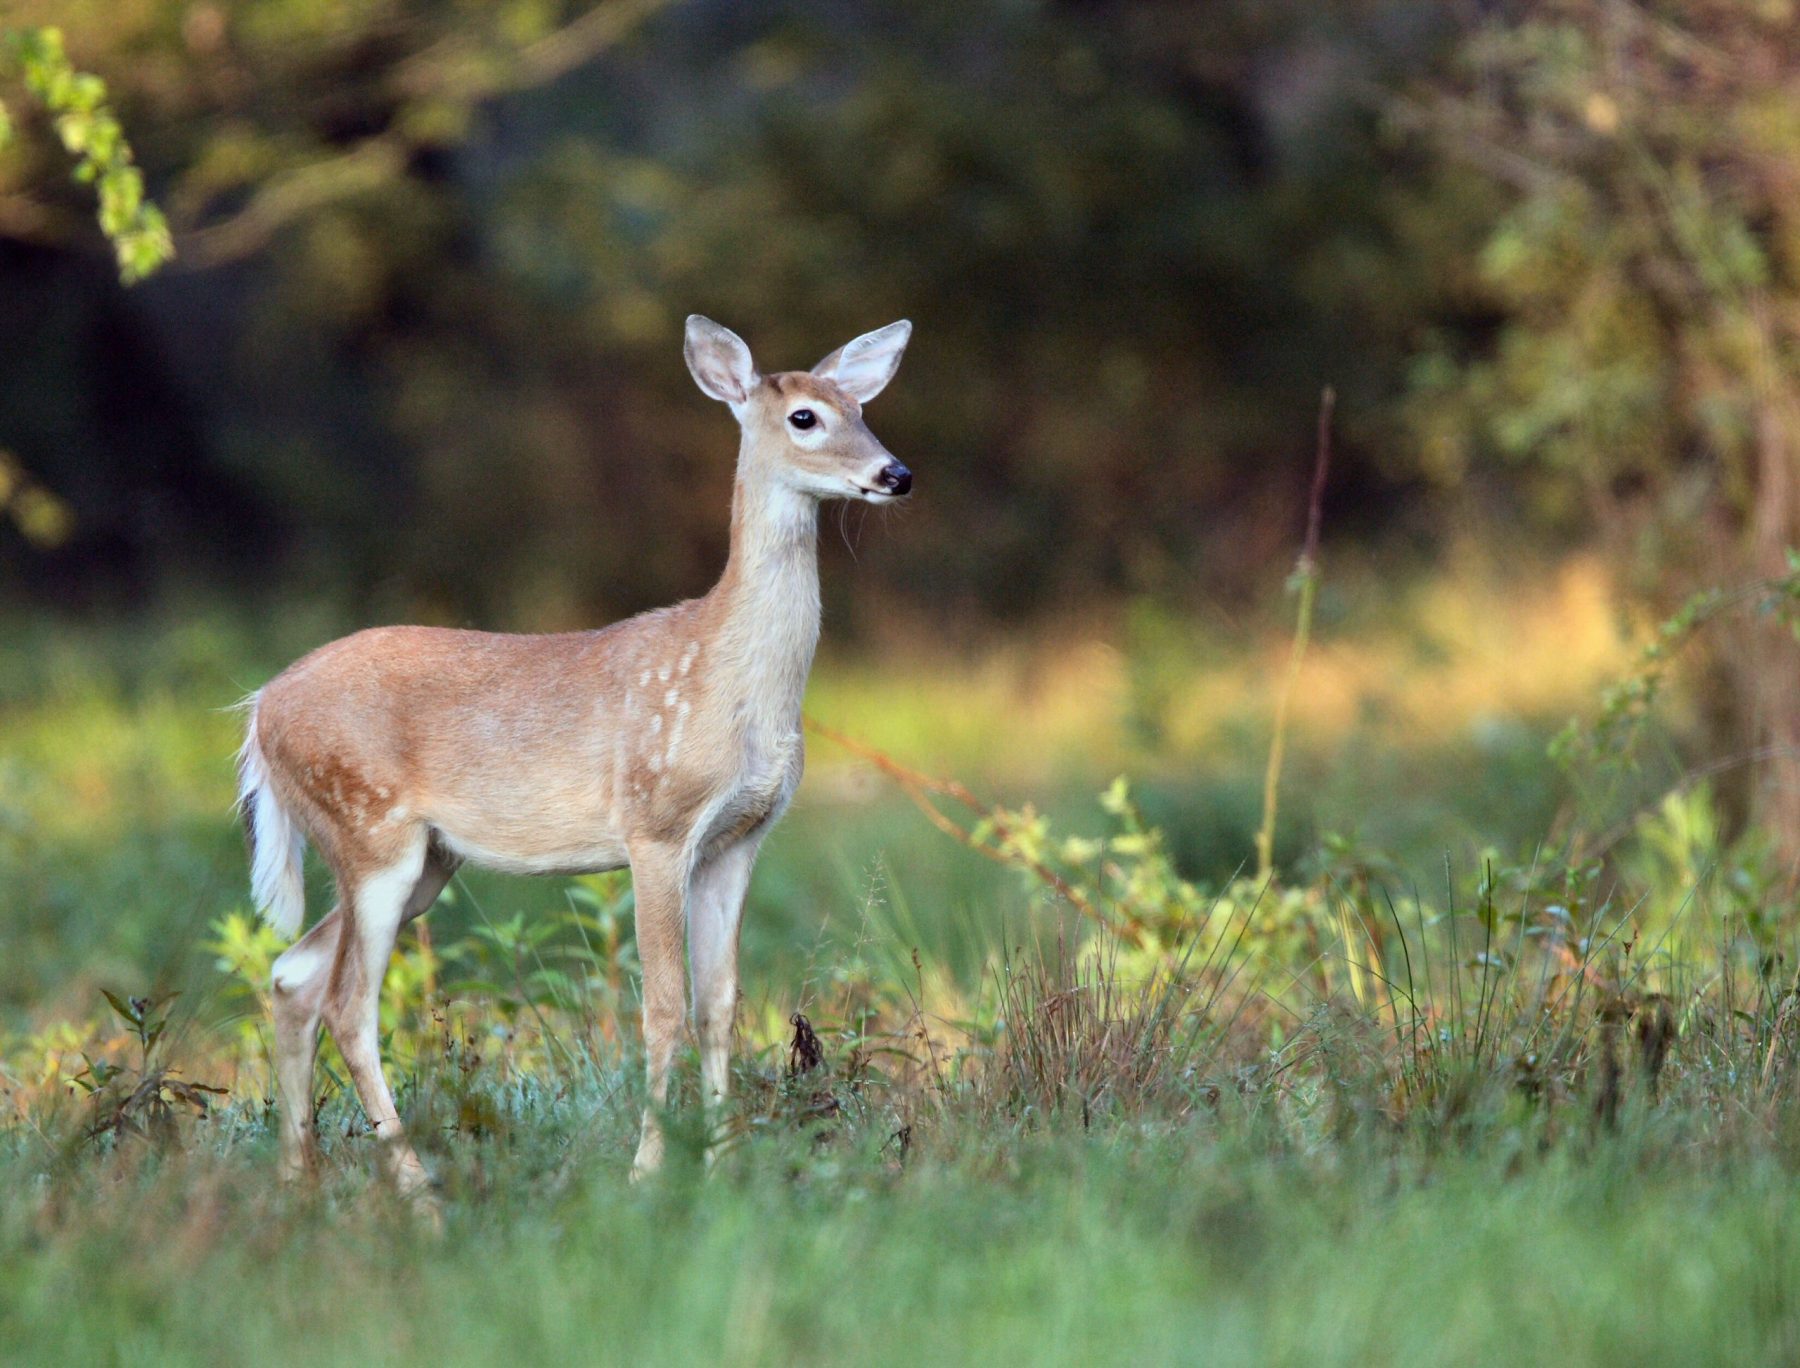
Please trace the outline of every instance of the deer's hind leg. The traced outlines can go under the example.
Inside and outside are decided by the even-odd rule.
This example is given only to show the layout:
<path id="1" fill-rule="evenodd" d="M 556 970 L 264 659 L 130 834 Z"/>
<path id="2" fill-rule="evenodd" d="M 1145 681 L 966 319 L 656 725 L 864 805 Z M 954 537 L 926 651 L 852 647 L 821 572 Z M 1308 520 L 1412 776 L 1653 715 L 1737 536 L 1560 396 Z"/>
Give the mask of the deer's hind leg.
<path id="1" fill-rule="evenodd" d="M 341 909 L 336 907 L 276 959 L 271 977 L 276 1085 L 280 1108 L 278 1120 L 281 1176 L 291 1180 L 311 1170 L 316 1158 L 313 1118 L 312 1084 L 320 1019 L 330 972 L 335 961 L 341 922 Z"/>
<path id="2" fill-rule="evenodd" d="M 284 1178 L 298 1178 L 311 1170 L 317 1158 L 313 1127 L 313 1081 L 320 1024 L 337 955 L 343 918 L 340 904 L 275 960 L 272 976 L 276 1084 L 279 1103 L 280 1172 Z M 427 911 L 455 871 L 457 862 L 434 844 L 429 848 L 423 870 L 406 903 L 402 921 L 410 921 Z"/>
<path id="3" fill-rule="evenodd" d="M 281 1176 L 293 1178 L 310 1171 L 317 1158 L 317 1144 L 313 1138 L 313 1065 L 319 1054 L 319 1026 L 338 956 L 338 937 L 344 926 L 344 908 L 340 903 L 276 959 L 272 982 L 275 1016 L 275 1092 L 281 1101 Z M 433 843 L 425 856 L 425 864 L 401 914 L 402 924 L 426 913 L 453 876 L 458 862 Z"/>
<path id="4" fill-rule="evenodd" d="M 419 826 L 353 864 L 346 859 L 339 869 L 341 931 L 323 999 L 323 1015 L 351 1077 L 366 1115 L 382 1145 L 384 1166 L 403 1195 L 425 1188 L 429 1176 L 405 1137 L 382 1067 L 379 1052 L 379 994 L 400 927 L 431 904 L 454 868 L 431 851 L 426 828 Z"/>

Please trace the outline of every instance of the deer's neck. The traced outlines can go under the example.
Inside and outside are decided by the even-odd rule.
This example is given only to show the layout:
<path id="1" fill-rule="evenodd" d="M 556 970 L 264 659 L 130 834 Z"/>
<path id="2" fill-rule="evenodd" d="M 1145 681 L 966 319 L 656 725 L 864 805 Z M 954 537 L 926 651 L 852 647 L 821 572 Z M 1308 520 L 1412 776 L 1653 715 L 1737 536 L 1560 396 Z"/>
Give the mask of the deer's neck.
<path id="1" fill-rule="evenodd" d="M 720 618 L 714 667 L 746 726 L 797 727 L 802 698 L 819 636 L 821 615 L 818 570 L 816 501 L 762 481 L 746 482 L 741 469 L 734 493 L 730 553 L 725 572 L 712 593 Z"/>

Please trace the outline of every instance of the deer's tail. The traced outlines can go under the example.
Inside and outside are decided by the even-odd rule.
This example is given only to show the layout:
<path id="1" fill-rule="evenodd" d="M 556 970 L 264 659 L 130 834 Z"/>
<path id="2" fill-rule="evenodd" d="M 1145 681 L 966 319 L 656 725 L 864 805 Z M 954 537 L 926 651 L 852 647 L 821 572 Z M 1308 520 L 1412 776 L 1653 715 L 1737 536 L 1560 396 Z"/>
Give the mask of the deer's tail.
<path id="1" fill-rule="evenodd" d="M 306 842 L 301 828 L 281 804 L 273 786 L 258 737 L 257 718 L 258 694 L 253 694 L 241 705 L 247 717 L 245 738 L 238 754 L 238 811 L 245 828 L 251 859 L 251 881 L 253 901 L 266 922 L 279 934 L 290 939 L 298 932 L 304 919 L 303 855 Z"/>

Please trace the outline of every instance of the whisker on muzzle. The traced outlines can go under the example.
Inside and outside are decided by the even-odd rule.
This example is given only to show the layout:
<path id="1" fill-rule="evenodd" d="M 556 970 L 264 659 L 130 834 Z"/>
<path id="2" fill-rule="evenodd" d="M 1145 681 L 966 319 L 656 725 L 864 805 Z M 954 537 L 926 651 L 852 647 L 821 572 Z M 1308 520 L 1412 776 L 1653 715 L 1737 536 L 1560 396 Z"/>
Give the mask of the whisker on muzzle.
<path id="1" fill-rule="evenodd" d="M 839 503 L 839 524 L 840 536 L 854 562 L 858 559 L 855 545 L 853 544 L 847 528 L 848 516 L 851 505 L 849 501 L 844 501 Z"/>

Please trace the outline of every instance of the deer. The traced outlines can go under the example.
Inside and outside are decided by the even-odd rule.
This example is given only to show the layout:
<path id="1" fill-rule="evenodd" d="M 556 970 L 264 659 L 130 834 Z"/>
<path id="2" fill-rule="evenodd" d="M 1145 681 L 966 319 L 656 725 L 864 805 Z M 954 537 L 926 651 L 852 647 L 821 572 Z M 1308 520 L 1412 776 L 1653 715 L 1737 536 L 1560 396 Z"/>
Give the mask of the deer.
<path id="1" fill-rule="evenodd" d="M 431 1177 L 406 1137 L 379 1058 L 378 999 L 400 928 L 425 914 L 464 863 L 517 874 L 564 875 L 629 868 L 634 888 L 646 1089 L 632 1180 L 656 1172 L 665 1154 L 660 1122 L 692 992 L 703 1105 L 711 1112 L 725 1102 L 738 989 L 738 931 L 758 849 L 791 800 L 803 772 L 802 698 L 821 631 L 817 514 L 824 499 L 889 504 L 909 495 L 913 476 L 868 429 L 862 411 L 894 378 L 912 329 L 904 319 L 853 339 L 808 370 L 761 375 L 743 339 L 699 314 L 685 325 L 684 360 L 702 393 L 726 405 L 741 428 L 725 568 L 709 593 L 589 631 L 516 635 L 413 625 L 369 628 L 314 649 L 250 696 L 238 770 L 239 809 L 248 835 L 253 902 L 276 933 L 291 939 L 304 923 L 303 851 L 310 840 L 335 878 L 336 905 L 275 959 L 271 979 L 280 1174 L 291 1180 L 317 1171 L 312 1079 L 321 1023 L 330 1030 L 375 1137 L 384 1174 L 401 1194 L 429 1196 Z"/>

